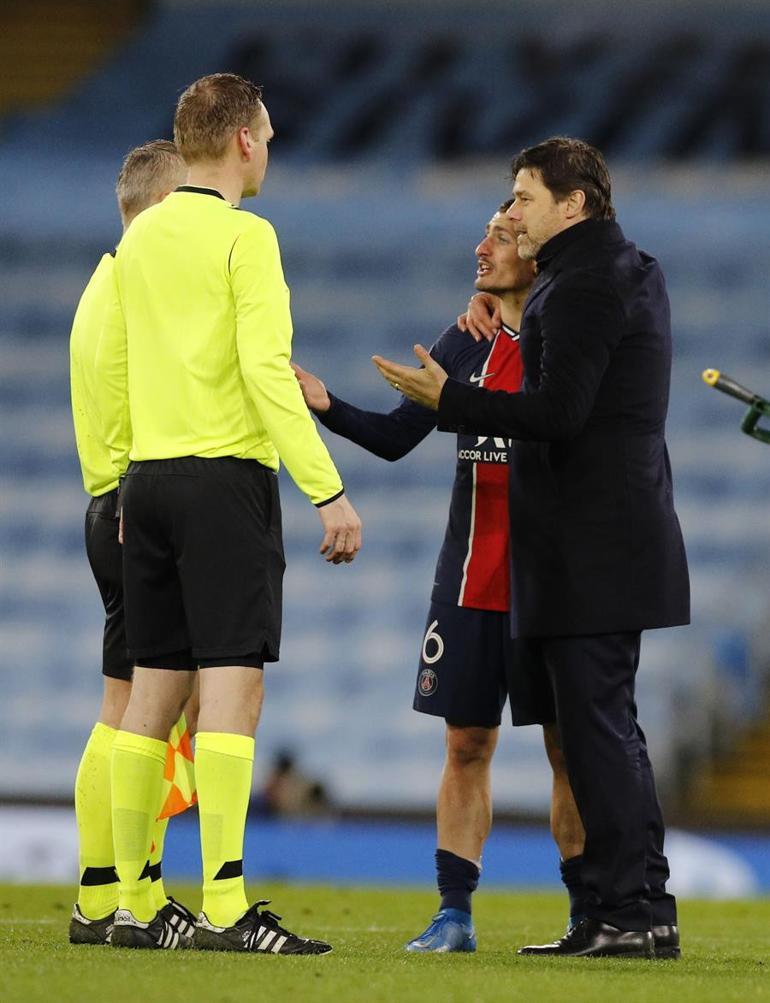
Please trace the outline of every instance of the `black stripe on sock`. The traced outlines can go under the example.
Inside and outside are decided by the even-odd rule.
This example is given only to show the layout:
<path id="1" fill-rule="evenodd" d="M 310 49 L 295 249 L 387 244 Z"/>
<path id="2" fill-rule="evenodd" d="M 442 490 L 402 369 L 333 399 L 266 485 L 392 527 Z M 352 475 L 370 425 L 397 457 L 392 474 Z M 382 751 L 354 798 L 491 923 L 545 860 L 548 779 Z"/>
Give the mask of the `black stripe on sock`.
<path id="1" fill-rule="evenodd" d="M 114 865 L 107 867 L 88 867 L 84 869 L 80 882 L 81 886 L 88 887 L 107 885 L 118 882 L 118 876 Z"/>
<path id="2" fill-rule="evenodd" d="M 213 880 L 221 880 L 240 877 L 243 875 L 243 859 L 227 861 L 220 867 Z"/>
<path id="3" fill-rule="evenodd" d="M 161 872 L 161 862 L 155 863 L 157 864 L 150 865 L 148 873 L 152 882 L 160 880 L 162 875 Z"/>
<path id="4" fill-rule="evenodd" d="M 150 863 L 148 859 L 138 879 L 140 881 L 146 878 L 150 877 L 151 871 Z"/>

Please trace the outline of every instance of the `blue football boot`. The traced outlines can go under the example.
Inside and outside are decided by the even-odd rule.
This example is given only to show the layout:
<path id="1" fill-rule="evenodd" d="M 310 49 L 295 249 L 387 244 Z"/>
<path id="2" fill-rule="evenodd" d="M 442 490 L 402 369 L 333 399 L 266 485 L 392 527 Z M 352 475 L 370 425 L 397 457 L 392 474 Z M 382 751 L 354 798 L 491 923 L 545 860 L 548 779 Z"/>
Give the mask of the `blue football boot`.
<path id="1" fill-rule="evenodd" d="M 443 908 L 435 915 L 427 929 L 418 937 L 410 941 L 405 948 L 407 952 L 426 953 L 475 952 L 477 943 L 470 913 L 451 908 Z"/>

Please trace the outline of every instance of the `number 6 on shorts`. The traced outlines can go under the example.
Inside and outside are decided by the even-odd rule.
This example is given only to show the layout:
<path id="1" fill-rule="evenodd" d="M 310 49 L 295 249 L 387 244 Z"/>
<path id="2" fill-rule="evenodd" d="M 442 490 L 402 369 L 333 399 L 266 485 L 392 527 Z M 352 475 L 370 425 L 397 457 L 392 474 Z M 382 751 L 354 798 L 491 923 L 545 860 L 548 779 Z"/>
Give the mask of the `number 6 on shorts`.
<path id="1" fill-rule="evenodd" d="M 423 641 L 422 652 L 423 661 L 427 664 L 432 664 L 438 661 L 442 656 L 444 652 L 444 641 L 436 631 L 438 624 L 438 620 L 434 620 L 429 626 Z M 436 647 L 433 653 L 429 655 L 428 646 L 430 641 L 435 642 Z"/>

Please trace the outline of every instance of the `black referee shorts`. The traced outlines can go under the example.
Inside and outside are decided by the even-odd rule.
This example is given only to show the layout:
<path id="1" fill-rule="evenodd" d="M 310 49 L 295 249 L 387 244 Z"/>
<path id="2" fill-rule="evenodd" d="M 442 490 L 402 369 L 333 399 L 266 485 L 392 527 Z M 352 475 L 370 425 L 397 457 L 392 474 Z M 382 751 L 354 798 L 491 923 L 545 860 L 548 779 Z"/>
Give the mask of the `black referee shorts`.
<path id="1" fill-rule="evenodd" d="M 128 681 L 132 680 L 133 664 L 127 651 L 124 611 L 122 567 L 122 548 L 118 540 L 117 489 L 92 499 L 85 515 L 85 542 L 88 561 L 100 592 L 105 612 L 102 671 L 105 676 Z"/>
<path id="2" fill-rule="evenodd" d="M 130 463 L 121 492 L 124 520 L 123 564 L 128 648 L 137 665 L 182 670 L 213 665 L 261 665 L 279 659 L 284 562 L 278 482 L 275 473 L 255 461 L 228 457 L 216 458 L 186 457 Z"/>
<path id="3" fill-rule="evenodd" d="M 430 607 L 422 648 L 413 704 L 414 710 L 442 717 L 451 724 L 463 727 L 495 727 L 500 725 L 505 701 L 509 700 L 512 725 L 546 724 L 555 721 L 555 704 L 547 668 L 536 643 L 529 639 L 512 639 L 510 635 L 510 617 L 508 613 L 456 606 L 433 601 Z"/>

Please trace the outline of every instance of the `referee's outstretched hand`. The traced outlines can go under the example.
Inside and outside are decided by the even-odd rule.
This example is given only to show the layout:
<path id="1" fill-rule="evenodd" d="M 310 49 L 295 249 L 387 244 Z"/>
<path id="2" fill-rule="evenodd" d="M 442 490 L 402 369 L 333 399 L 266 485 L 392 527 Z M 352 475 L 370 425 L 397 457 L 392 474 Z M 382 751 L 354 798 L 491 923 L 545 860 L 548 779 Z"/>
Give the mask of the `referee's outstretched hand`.
<path id="1" fill-rule="evenodd" d="M 324 535 L 320 550 L 326 561 L 336 564 L 343 563 L 351 563 L 362 546 L 361 520 L 344 494 L 335 500 L 319 508 L 318 512 L 324 529 Z"/>

